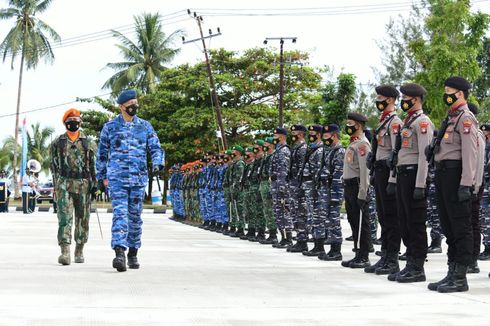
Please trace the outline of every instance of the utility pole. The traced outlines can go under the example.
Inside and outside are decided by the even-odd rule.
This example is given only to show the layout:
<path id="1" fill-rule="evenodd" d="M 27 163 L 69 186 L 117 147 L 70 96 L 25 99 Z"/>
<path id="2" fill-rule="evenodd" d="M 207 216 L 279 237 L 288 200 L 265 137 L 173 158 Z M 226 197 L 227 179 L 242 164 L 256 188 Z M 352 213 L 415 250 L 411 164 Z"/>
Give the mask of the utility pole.
<path id="1" fill-rule="evenodd" d="M 182 37 L 183 44 L 192 43 L 198 41 L 202 41 L 202 44 L 205 56 L 205 60 L 206 64 L 210 87 L 212 101 L 215 107 L 217 123 L 220 130 L 222 145 L 224 150 L 228 149 L 227 148 L 227 144 L 225 132 L 222 119 L 221 108 L 220 104 L 216 90 L 215 83 L 212 73 L 212 70 L 205 41 L 206 39 L 210 39 L 214 37 L 222 35 L 218 26 L 217 30 L 217 34 L 213 34 L 211 29 L 209 29 L 209 35 L 205 37 L 203 33 L 202 26 L 201 24 L 203 20 L 202 16 L 199 16 L 194 12 L 192 17 L 196 20 L 199 30 L 200 34 L 200 38 L 195 39 L 186 41 L 184 37 Z M 191 15 L 191 12 L 188 8 L 188 14 Z"/>
<path id="2" fill-rule="evenodd" d="M 297 37 L 268 37 L 262 42 L 266 45 L 270 40 L 279 40 L 280 44 L 280 63 L 279 68 L 280 66 L 279 77 L 279 126 L 283 128 L 284 122 L 284 61 L 283 48 L 285 40 L 290 40 L 294 43 L 296 43 Z"/>

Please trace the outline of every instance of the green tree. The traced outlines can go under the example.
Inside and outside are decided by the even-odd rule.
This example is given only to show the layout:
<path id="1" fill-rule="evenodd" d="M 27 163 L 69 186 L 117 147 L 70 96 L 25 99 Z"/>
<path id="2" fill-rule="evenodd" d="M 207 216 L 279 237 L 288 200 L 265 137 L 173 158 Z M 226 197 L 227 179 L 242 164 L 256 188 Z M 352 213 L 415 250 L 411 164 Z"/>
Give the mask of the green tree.
<path id="1" fill-rule="evenodd" d="M 49 173 L 49 167 L 51 159 L 49 153 L 49 144 L 51 143 L 53 134 L 55 129 L 51 127 L 46 127 L 42 128 L 39 123 L 35 123 L 37 124 L 31 125 L 32 132 L 27 132 L 28 148 L 28 154 L 31 159 L 34 159 L 40 162 L 42 169 L 45 173 Z"/>
<path id="2" fill-rule="evenodd" d="M 9 0 L 8 7 L 0 10 L 0 19 L 4 20 L 9 19 L 15 19 L 15 23 L 8 33 L 0 45 L 0 53 L 2 53 L 4 63 L 10 55 L 12 70 L 14 61 L 20 54 L 20 64 L 15 129 L 15 141 L 18 142 L 19 118 L 22 82 L 24 66 L 28 69 L 35 69 L 41 59 L 51 63 L 54 59 L 54 54 L 52 50 L 50 40 L 59 41 L 60 37 L 50 26 L 36 16 L 46 10 L 52 2 L 51 0 Z M 14 176 L 15 197 L 19 197 L 19 192 L 16 171 L 14 171 Z M 13 166 L 17 166 L 18 153 L 17 146 L 14 145 Z"/>
<path id="3" fill-rule="evenodd" d="M 22 147 L 18 144 L 13 136 L 8 136 L 3 142 L 2 147 L 0 151 L 0 167 L 4 170 L 14 172 L 13 166 L 12 164 L 15 151 L 20 152 Z M 17 163 L 15 171 L 19 171 L 20 159 Z"/>
<path id="4" fill-rule="evenodd" d="M 82 129 L 85 134 L 95 140 L 99 138 L 100 133 L 104 124 L 109 121 L 110 117 L 112 116 L 110 113 L 93 110 L 87 110 L 81 112 L 82 125 Z"/>
<path id="5" fill-rule="evenodd" d="M 166 69 L 165 65 L 173 60 L 175 56 L 179 53 L 179 49 L 175 49 L 171 47 L 178 36 L 183 35 L 181 30 L 175 31 L 168 36 L 162 31 L 161 16 L 158 14 L 150 14 L 146 13 L 139 16 L 134 16 L 136 35 L 136 41 L 134 42 L 123 34 L 115 30 L 112 31 L 114 36 L 118 39 L 121 44 L 116 45 L 119 49 L 122 56 L 125 61 L 114 63 L 108 63 L 105 67 L 118 71 L 106 81 L 102 88 L 112 90 L 113 94 L 117 94 L 124 89 L 129 88 L 136 88 L 145 93 L 153 92 L 161 77 L 162 72 Z"/>

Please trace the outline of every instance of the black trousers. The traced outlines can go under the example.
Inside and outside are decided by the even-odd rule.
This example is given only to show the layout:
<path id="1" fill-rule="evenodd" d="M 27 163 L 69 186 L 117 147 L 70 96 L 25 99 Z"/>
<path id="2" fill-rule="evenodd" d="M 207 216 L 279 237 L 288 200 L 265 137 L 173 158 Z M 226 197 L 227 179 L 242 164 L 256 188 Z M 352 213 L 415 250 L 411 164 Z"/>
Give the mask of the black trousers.
<path id="1" fill-rule="evenodd" d="M 371 240 L 370 233 L 369 212 L 367 203 L 361 208 L 357 201 L 359 189 L 358 179 L 350 179 L 344 181 L 344 188 L 345 206 L 347 214 L 347 218 L 352 230 L 353 234 L 355 248 L 359 250 L 360 256 L 363 258 L 368 258 L 370 242 Z M 362 215 L 361 231 L 360 242 L 359 239 L 359 223 Z"/>
<path id="2" fill-rule="evenodd" d="M 466 265 L 471 265 L 473 258 L 473 232 L 471 222 L 471 200 L 467 200 L 462 202 L 458 201 L 458 190 L 462 173 L 462 167 L 450 168 L 436 169 L 435 178 L 436 189 L 439 206 L 439 213 L 442 229 L 448 245 L 448 261 Z"/>
<path id="3" fill-rule="evenodd" d="M 26 192 L 22 192 L 22 201 L 23 213 L 26 214 L 30 213 L 30 193 Z"/>
<path id="4" fill-rule="evenodd" d="M 427 202 L 425 198 L 421 200 L 414 200 L 413 195 L 415 187 L 417 172 L 417 168 L 397 173 L 397 188 L 396 197 L 398 213 L 400 224 L 401 235 L 403 242 L 407 248 L 406 255 L 416 259 L 425 259 L 427 255 L 427 232 L 426 228 L 427 212 Z"/>
<path id="5" fill-rule="evenodd" d="M 477 260 L 480 253 L 481 235 L 480 219 L 480 215 L 481 199 L 483 194 L 484 188 L 484 184 L 480 188 L 478 193 L 475 198 L 472 199 L 471 210 L 471 221 L 473 236 L 473 259 Z"/>
<path id="6" fill-rule="evenodd" d="M 381 228 L 382 250 L 385 250 L 390 253 L 394 253 L 399 254 L 401 238 L 400 227 L 397 209 L 396 198 L 396 194 L 390 195 L 387 194 L 386 189 L 390 175 L 390 169 L 385 165 L 375 166 L 374 182 L 374 186 L 376 194 L 376 207 L 379 221 Z"/>

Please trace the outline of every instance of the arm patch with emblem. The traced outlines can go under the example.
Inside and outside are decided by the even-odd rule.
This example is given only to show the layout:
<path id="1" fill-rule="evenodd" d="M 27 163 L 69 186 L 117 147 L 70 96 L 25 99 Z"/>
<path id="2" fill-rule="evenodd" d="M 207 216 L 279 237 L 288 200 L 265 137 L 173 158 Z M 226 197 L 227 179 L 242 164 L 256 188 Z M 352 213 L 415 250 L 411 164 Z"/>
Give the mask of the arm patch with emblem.
<path id="1" fill-rule="evenodd" d="M 429 122 L 427 121 L 421 121 L 419 124 L 420 130 L 422 134 L 426 134 L 428 130 Z"/>
<path id="2" fill-rule="evenodd" d="M 359 155 L 361 156 L 365 156 L 367 152 L 366 147 L 366 145 L 364 144 L 360 144 L 358 148 Z"/>
<path id="3" fill-rule="evenodd" d="M 470 119 L 467 119 L 463 121 L 463 134 L 469 134 L 471 130 L 472 122 Z"/>

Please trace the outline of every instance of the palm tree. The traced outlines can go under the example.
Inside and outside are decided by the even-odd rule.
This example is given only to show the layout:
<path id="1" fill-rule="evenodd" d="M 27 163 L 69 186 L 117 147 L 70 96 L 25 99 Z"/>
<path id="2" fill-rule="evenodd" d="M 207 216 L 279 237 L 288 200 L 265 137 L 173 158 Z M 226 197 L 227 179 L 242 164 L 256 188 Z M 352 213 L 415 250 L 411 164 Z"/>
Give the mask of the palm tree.
<path id="1" fill-rule="evenodd" d="M 180 30 L 175 31 L 167 37 L 162 30 L 162 26 L 160 22 L 161 18 L 160 14 L 145 14 L 139 16 L 135 16 L 136 43 L 118 31 L 112 30 L 113 34 L 121 43 L 116 45 L 119 49 L 125 61 L 116 63 L 108 63 L 106 67 L 118 71 L 104 83 L 102 89 L 110 88 L 114 95 L 127 88 L 136 88 L 145 93 L 153 92 L 162 72 L 166 68 L 164 65 L 172 60 L 180 50 L 171 47 L 177 37 L 184 33 Z"/>
<path id="2" fill-rule="evenodd" d="M 20 162 L 17 163 L 14 170 L 11 162 L 13 161 L 14 153 L 15 151 L 20 152 L 22 147 L 18 144 L 13 136 L 8 136 L 4 141 L 1 149 L 0 150 L 0 165 L 3 169 L 7 170 L 12 170 L 12 174 L 13 172 L 18 170 L 20 166 Z"/>
<path id="3" fill-rule="evenodd" d="M 51 127 L 41 128 L 40 123 L 36 123 L 35 125 L 31 125 L 32 131 L 32 135 L 28 131 L 27 135 L 28 143 L 28 149 L 29 157 L 38 161 L 41 163 L 42 170 L 47 174 L 49 171 L 50 160 L 49 153 L 49 145 L 51 142 L 51 137 L 54 132 L 54 128 Z"/>
<path id="4" fill-rule="evenodd" d="M 59 41 L 60 38 L 56 31 L 35 15 L 46 11 L 53 0 L 9 0 L 9 4 L 8 8 L 0 9 L 0 19 L 4 20 L 9 19 L 15 19 L 14 25 L 0 45 L 0 52 L 3 56 L 3 63 L 9 56 L 11 59 L 11 66 L 13 70 L 14 59 L 20 54 L 20 66 L 16 112 L 15 133 L 15 141 L 18 142 L 19 118 L 23 71 L 25 65 L 27 69 L 34 69 L 42 58 L 51 63 L 54 59 L 54 55 L 51 47 L 50 40 Z M 15 197 L 19 196 L 17 176 L 16 170 L 14 170 L 14 176 Z M 14 145 L 13 166 L 17 166 L 18 153 L 17 146 Z"/>

